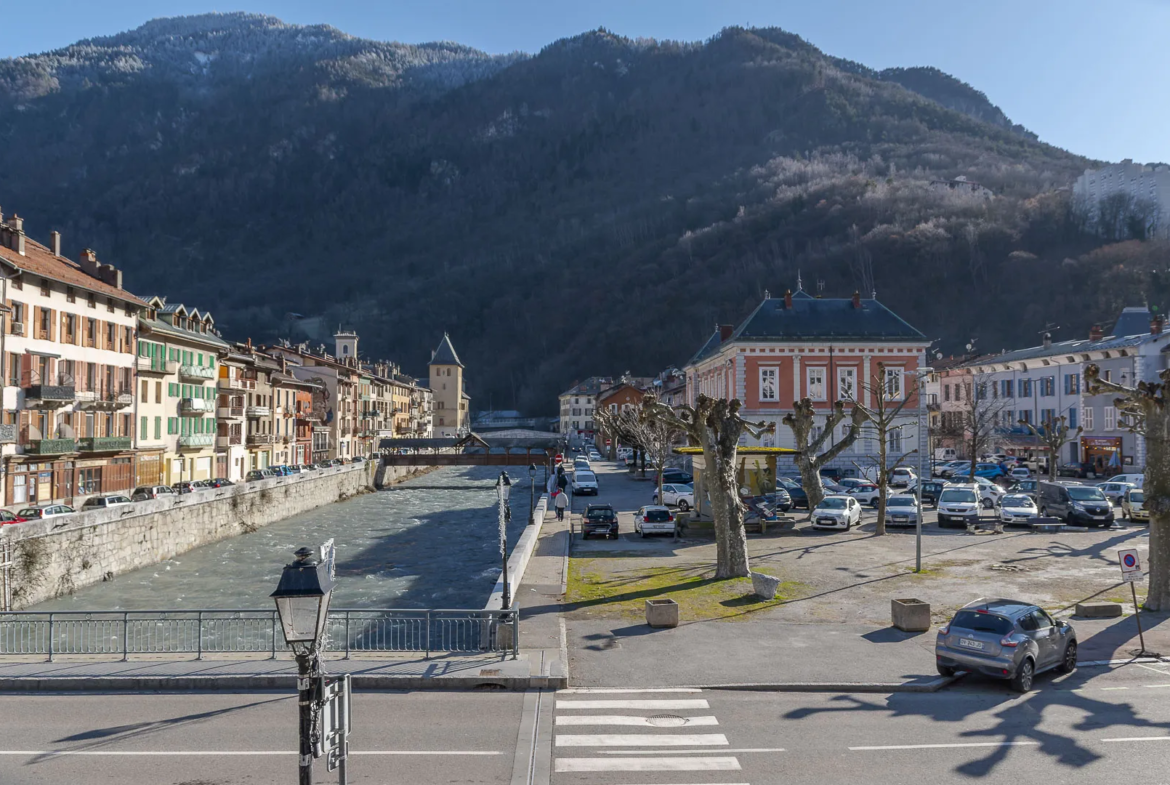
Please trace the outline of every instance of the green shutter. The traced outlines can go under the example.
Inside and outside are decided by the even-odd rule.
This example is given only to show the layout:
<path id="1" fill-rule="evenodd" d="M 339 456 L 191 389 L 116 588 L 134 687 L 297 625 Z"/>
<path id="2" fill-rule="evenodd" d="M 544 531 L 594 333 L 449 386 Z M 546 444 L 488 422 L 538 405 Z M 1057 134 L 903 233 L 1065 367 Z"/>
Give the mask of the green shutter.
<path id="1" fill-rule="evenodd" d="M 157 440 L 161 438 L 161 417 L 156 416 L 154 422 L 154 438 Z"/>
<path id="2" fill-rule="evenodd" d="M 142 415 L 140 425 L 140 439 L 145 441 L 148 437 L 148 418 Z"/>

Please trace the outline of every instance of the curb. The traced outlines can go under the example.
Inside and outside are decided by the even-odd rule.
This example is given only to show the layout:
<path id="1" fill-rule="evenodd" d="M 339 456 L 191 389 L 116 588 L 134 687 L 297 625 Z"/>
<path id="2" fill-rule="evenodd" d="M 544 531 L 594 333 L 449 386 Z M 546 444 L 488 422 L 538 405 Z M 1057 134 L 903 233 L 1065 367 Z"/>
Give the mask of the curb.
<path id="1" fill-rule="evenodd" d="M 755 683 L 708 685 L 687 685 L 693 688 L 709 690 L 780 692 L 822 692 L 859 693 L 933 693 L 963 678 L 966 673 L 959 673 L 950 677 L 938 677 L 924 683 L 891 683 L 869 682 L 845 683 L 795 682 L 787 683 Z"/>
<path id="2" fill-rule="evenodd" d="M 0 677 L 0 693 L 57 692 L 209 692 L 296 691 L 296 675 L 195 676 L 165 677 Z M 368 691 L 387 690 L 485 690 L 525 691 L 532 689 L 562 689 L 568 687 L 567 678 L 559 676 L 497 677 L 425 677 L 385 676 L 352 674 L 352 682 L 355 689 Z"/>

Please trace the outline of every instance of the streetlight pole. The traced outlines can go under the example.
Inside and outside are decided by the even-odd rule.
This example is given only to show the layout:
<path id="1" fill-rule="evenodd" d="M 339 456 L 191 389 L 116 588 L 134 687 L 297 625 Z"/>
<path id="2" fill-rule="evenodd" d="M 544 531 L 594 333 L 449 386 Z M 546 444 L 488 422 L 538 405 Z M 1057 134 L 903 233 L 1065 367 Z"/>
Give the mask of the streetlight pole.
<path id="1" fill-rule="evenodd" d="M 534 464 L 530 464 L 529 468 L 530 480 L 530 509 L 528 519 L 528 524 L 531 525 L 534 523 L 534 487 L 536 468 Z"/>
<path id="2" fill-rule="evenodd" d="M 916 526 L 916 562 L 915 573 L 921 573 L 922 547 L 923 484 L 931 475 L 932 458 L 929 454 L 929 422 L 924 416 L 926 409 L 926 405 L 924 401 L 924 378 L 934 371 L 928 367 L 918 368 L 917 375 L 918 430 L 919 474 L 916 484 L 917 507 Z"/>
<path id="3" fill-rule="evenodd" d="M 510 508 L 508 504 L 510 494 L 511 480 L 506 472 L 502 470 L 496 486 L 498 501 L 498 530 L 502 569 L 502 581 L 503 589 L 501 610 L 509 610 L 511 600 L 508 571 L 507 534 L 506 527 L 507 521 L 510 516 Z"/>

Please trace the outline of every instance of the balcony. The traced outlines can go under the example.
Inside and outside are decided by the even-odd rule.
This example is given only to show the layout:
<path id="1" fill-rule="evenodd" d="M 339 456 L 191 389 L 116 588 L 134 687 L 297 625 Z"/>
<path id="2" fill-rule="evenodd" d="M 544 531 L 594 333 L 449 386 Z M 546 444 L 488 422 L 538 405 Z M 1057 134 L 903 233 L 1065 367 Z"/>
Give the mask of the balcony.
<path id="1" fill-rule="evenodd" d="M 224 378 L 220 377 L 218 381 L 218 389 L 226 391 L 251 391 L 256 389 L 256 381 L 253 379 L 246 379 L 238 377 L 234 378 Z"/>
<path id="2" fill-rule="evenodd" d="M 94 410 L 113 411 L 132 406 L 135 400 L 132 393 L 123 389 L 111 390 L 87 390 L 77 391 L 75 395 L 78 410 Z"/>
<path id="3" fill-rule="evenodd" d="M 77 396 L 73 377 L 63 374 L 57 377 L 49 378 L 47 383 L 34 371 L 24 378 L 21 385 L 24 389 L 26 406 L 30 408 L 56 408 L 73 402 Z"/>
<path id="4" fill-rule="evenodd" d="M 359 399 L 363 402 L 368 402 L 372 400 L 372 396 L 369 394 L 360 394 Z"/>
<path id="5" fill-rule="evenodd" d="M 382 417 L 381 412 L 375 409 L 361 411 L 361 417 L 364 419 L 377 419 Z"/>
<path id="6" fill-rule="evenodd" d="M 78 449 L 75 439 L 58 438 L 60 439 L 31 439 L 24 444 L 25 454 L 42 455 L 57 455 L 74 452 Z"/>
<path id="7" fill-rule="evenodd" d="M 136 357 L 136 369 L 139 374 L 152 374 L 167 375 L 175 373 L 177 369 L 177 363 L 164 358 L 144 357 Z"/>
<path id="8" fill-rule="evenodd" d="M 182 365 L 179 369 L 179 376 L 184 379 L 192 381 L 199 381 L 212 380 L 216 378 L 216 370 L 213 368 L 200 366 Z"/>
<path id="9" fill-rule="evenodd" d="M 229 435 L 221 435 L 216 437 L 216 445 L 218 449 L 225 449 L 231 446 L 238 446 L 242 444 L 243 439 L 241 434 L 231 434 Z"/>
<path id="10" fill-rule="evenodd" d="M 180 404 L 180 413 L 184 415 L 193 416 L 200 416 L 214 411 L 214 402 L 201 398 L 182 398 Z"/>
<path id="11" fill-rule="evenodd" d="M 268 406 L 247 406 L 245 409 L 245 413 L 248 418 L 261 418 L 271 416 L 271 408 Z"/>
<path id="12" fill-rule="evenodd" d="M 320 421 L 324 419 L 322 411 L 309 409 L 300 409 L 295 412 L 295 417 L 299 420 L 306 422 Z"/>
<path id="13" fill-rule="evenodd" d="M 216 438 L 214 434 L 192 434 L 188 435 L 180 435 L 178 445 L 182 449 L 196 449 L 210 447 L 214 444 Z"/>
<path id="14" fill-rule="evenodd" d="M 132 437 L 106 436 L 108 437 L 85 437 L 78 440 L 77 445 L 78 451 L 85 453 L 108 452 L 124 451 L 132 448 Z"/>
<path id="15" fill-rule="evenodd" d="M 258 434 L 249 434 L 247 437 L 247 446 L 258 446 L 269 445 L 273 443 L 273 434 Z"/>
<path id="16" fill-rule="evenodd" d="M 233 405 L 228 407 L 220 406 L 216 409 L 217 418 L 222 419 L 239 419 L 244 417 L 244 407 Z"/>

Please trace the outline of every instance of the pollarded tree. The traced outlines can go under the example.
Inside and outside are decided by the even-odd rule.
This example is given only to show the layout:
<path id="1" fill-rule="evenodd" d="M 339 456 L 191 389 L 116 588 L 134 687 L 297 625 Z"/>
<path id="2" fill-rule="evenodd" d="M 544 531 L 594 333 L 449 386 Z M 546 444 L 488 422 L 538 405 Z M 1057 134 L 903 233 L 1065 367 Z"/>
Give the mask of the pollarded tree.
<path id="1" fill-rule="evenodd" d="M 704 458 L 703 487 L 710 499 L 717 547 L 716 579 L 750 576 L 744 521 L 745 507 L 739 497 L 738 468 L 738 441 L 744 432 L 755 438 L 774 429 L 774 424 L 765 422 L 751 423 L 739 416 L 740 400 L 714 399 L 700 394 L 693 407 L 685 405 L 673 408 L 660 402 L 651 394 L 644 399 L 643 408 L 646 417 L 661 421 L 687 435 L 691 441 L 702 449 Z"/>
<path id="2" fill-rule="evenodd" d="M 877 375 L 870 381 L 862 384 L 862 389 L 866 391 L 872 403 L 869 407 L 854 401 L 854 412 L 860 411 L 877 441 L 878 453 L 876 460 L 876 479 L 879 490 L 878 505 L 878 515 L 875 533 L 882 536 L 886 533 L 885 516 L 890 471 L 904 462 L 916 449 L 900 454 L 891 463 L 888 448 L 896 442 L 900 444 L 900 434 L 908 423 L 899 423 L 903 410 L 917 389 L 906 389 L 904 376 L 900 371 L 896 374 L 886 374 L 884 364 L 879 362 Z"/>
<path id="3" fill-rule="evenodd" d="M 1086 391 L 1090 396 L 1110 392 L 1119 394 L 1114 403 L 1131 423 L 1128 427 L 1132 432 L 1144 434 L 1146 446 L 1146 463 L 1143 487 L 1146 507 L 1150 512 L 1148 583 L 1145 607 L 1154 611 L 1170 611 L 1170 409 L 1167 405 L 1167 393 L 1170 389 L 1170 369 L 1161 370 L 1158 382 L 1139 382 L 1135 388 L 1100 379 L 1100 368 L 1092 363 L 1084 372 Z"/>
<path id="4" fill-rule="evenodd" d="M 801 475 L 802 486 L 808 498 L 808 508 L 810 512 L 822 501 L 825 495 L 819 469 L 834 459 L 857 440 L 862 425 L 866 420 L 866 414 L 856 407 L 851 410 L 849 430 L 836 443 L 830 442 L 838 425 L 847 418 L 844 401 L 838 401 L 834 403 L 819 433 L 815 433 L 817 412 L 810 398 L 804 398 L 795 403 L 793 411 L 785 416 L 782 421 L 793 433 L 797 452 L 795 462 Z M 831 444 L 830 448 L 822 450 L 827 442 Z"/>
<path id="5" fill-rule="evenodd" d="M 1079 427 L 1072 429 L 1068 424 L 1066 416 L 1062 415 L 1054 420 L 1044 422 L 1038 427 L 1027 421 L 1019 420 L 1018 424 L 1024 427 L 1035 435 L 1048 451 L 1048 468 L 1049 480 L 1055 481 L 1057 474 L 1057 467 L 1061 450 L 1067 443 L 1081 434 L 1084 428 Z"/>
<path id="6" fill-rule="evenodd" d="M 1010 399 L 998 396 L 995 386 L 996 380 L 985 374 L 971 373 L 965 375 L 961 385 L 956 387 L 958 410 L 952 413 L 955 418 L 954 427 L 961 432 L 967 448 L 970 462 L 968 480 L 974 484 L 980 453 L 997 443 L 1004 429 L 1003 414 L 1011 403 Z"/>
<path id="7" fill-rule="evenodd" d="M 613 427 L 631 443 L 638 444 L 643 457 L 641 474 L 645 475 L 645 458 L 648 457 L 656 468 L 657 499 L 662 499 L 663 471 L 675 444 L 683 433 L 677 426 L 660 417 L 655 417 L 644 399 L 638 408 L 615 412 L 598 408 L 595 418 L 613 422 Z"/>

